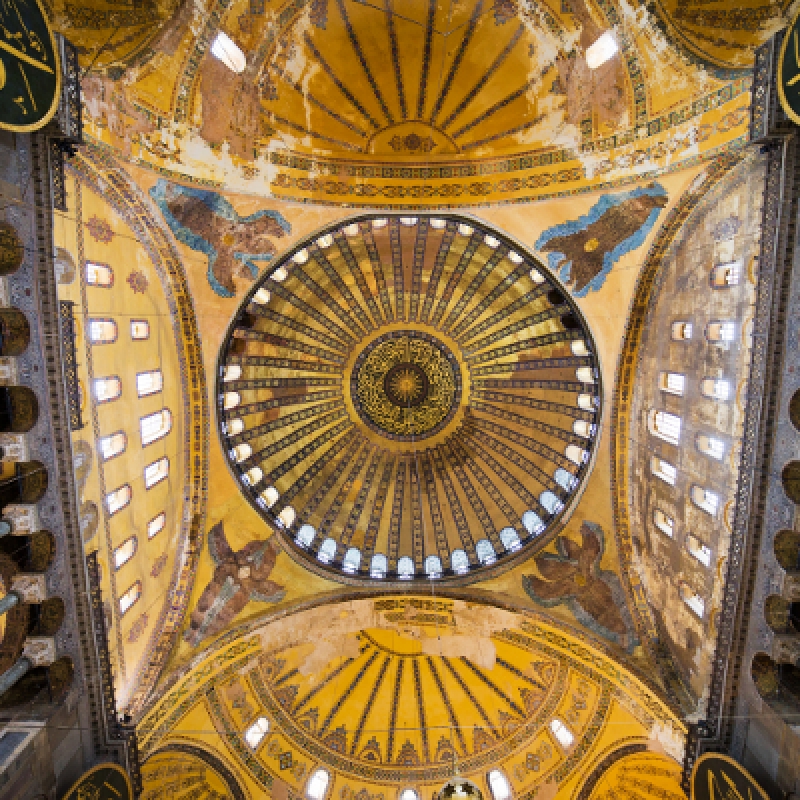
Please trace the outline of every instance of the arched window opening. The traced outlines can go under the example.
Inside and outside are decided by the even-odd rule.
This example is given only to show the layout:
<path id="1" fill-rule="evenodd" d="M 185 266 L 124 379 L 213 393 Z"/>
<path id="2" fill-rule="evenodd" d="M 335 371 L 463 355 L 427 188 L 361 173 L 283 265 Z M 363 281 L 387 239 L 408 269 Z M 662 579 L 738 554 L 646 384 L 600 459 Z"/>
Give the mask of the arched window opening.
<path id="1" fill-rule="evenodd" d="M 223 377 L 223 382 L 232 382 L 240 379 L 242 374 L 242 367 L 238 364 L 232 364 L 224 366 Z"/>
<path id="2" fill-rule="evenodd" d="M 231 459 L 238 463 L 244 461 L 252 455 L 252 448 L 250 444 L 245 442 L 235 446 L 230 452 Z"/>
<path id="3" fill-rule="evenodd" d="M 145 467 L 144 477 L 145 481 L 145 488 L 149 489 L 167 478 L 169 473 L 169 460 L 166 456 Z"/>
<path id="4" fill-rule="evenodd" d="M 128 588 L 119 598 L 119 607 L 121 615 L 125 615 L 130 609 L 140 598 L 142 590 L 142 585 L 140 581 L 136 581 L 133 585 Z"/>
<path id="5" fill-rule="evenodd" d="M 441 577 L 442 573 L 442 564 L 440 558 L 435 555 L 431 555 L 425 558 L 424 568 L 426 575 L 429 579 L 435 579 Z"/>
<path id="6" fill-rule="evenodd" d="M 701 381 L 701 393 L 707 398 L 722 401 L 728 400 L 730 395 L 730 384 L 727 380 L 723 379 L 706 378 Z"/>
<path id="7" fill-rule="evenodd" d="M 259 499 L 260 505 L 263 500 L 263 505 L 267 508 L 272 508 L 278 500 L 280 495 L 277 489 L 273 486 L 269 486 L 260 494 Z"/>
<path id="8" fill-rule="evenodd" d="M 595 383 L 595 376 L 593 368 L 586 366 L 580 367 L 576 370 L 576 377 L 579 382 L 592 384 Z"/>
<path id="9" fill-rule="evenodd" d="M 587 411 L 596 411 L 597 401 L 593 395 L 583 393 L 578 395 L 577 402 L 578 407 Z"/>
<path id="10" fill-rule="evenodd" d="M 706 339 L 712 343 L 727 343 L 733 341 L 735 336 L 735 325 L 733 321 L 711 321 L 706 328 Z"/>
<path id="11" fill-rule="evenodd" d="M 111 343 L 115 342 L 117 338 L 117 326 L 115 320 L 106 319 L 90 318 L 88 329 L 90 342 L 94 345 Z"/>
<path id="12" fill-rule="evenodd" d="M 588 462 L 589 458 L 589 453 L 584 449 L 573 444 L 569 444 L 565 449 L 565 456 L 576 465 L 580 466 Z"/>
<path id="13" fill-rule="evenodd" d="M 596 426 L 585 420 L 575 420 L 573 424 L 573 431 L 575 434 L 584 438 L 589 438 L 594 435 Z"/>
<path id="14" fill-rule="evenodd" d="M 521 547 L 521 540 L 516 530 L 512 527 L 506 527 L 500 531 L 499 536 L 500 540 L 507 552 L 513 552 L 518 551 Z"/>
<path id="15" fill-rule="evenodd" d="M 357 547 L 352 547 L 347 550 L 343 559 L 342 566 L 343 571 L 350 574 L 357 572 L 360 566 L 361 560 L 361 552 Z"/>
<path id="16" fill-rule="evenodd" d="M 399 579 L 405 580 L 409 580 L 413 578 L 415 571 L 414 561 L 409 556 L 402 556 L 398 561 L 397 570 Z"/>
<path id="17" fill-rule="evenodd" d="M 710 286 L 715 289 L 728 288 L 738 285 L 741 279 L 742 262 L 739 260 L 717 265 L 712 268 L 710 275 Z"/>
<path id="18" fill-rule="evenodd" d="M 103 460 L 107 461 L 125 452 L 127 444 L 127 437 L 124 432 L 119 431 L 104 437 L 99 440 L 99 450 Z"/>
<path id="19" fill-rule="evenodd" d="M 125 484 L 106 495 L 106 506 L 109 516 L 112 516 L 127 506 L 130 502 L 132 493 L 129 485 Z"/>
<path id="20" fill-rule="evenodd" d="M 401 791 L 399 795 L 398 800 L 420 800 L 419 795 L 414 789 L 410 788 L 406 788 Z"/>
<path id="21" fill-rule="evenodd" d="M 114 282 L 114 277 L 113 270 L 108 265 L 92 262 L 86 262 L 86 280 L 88 285 L 97 287 L 108 288 L 112 286 Z"/>
<path id="22" fill-rule="evenodd" d="M 336 555 L 336 544 L 335 540 L 331 538 L 327 538 L 321 544 L 317 554 L 317 557 L 319 561 L 326 564 L 332 562 Z"/>
<path id="23" fill-rule="evenodd" d="M 148 340 L 150 336 L 150 328 L 148 320 L 131 320 L 130 327 L 130 331 L 131 339 L 135 341 Z"/>
<path id="24" fill-rule="evenodd" d="M 698 451 L 711 458 L 718 460 L 722 460 L 725 452 L 725 443 L 721 439 L 703 434 L 696 435 L 696 446 Z"/>
<path id="25" fill-rule="evenodd" d="M 655 509 L 653 518 L 655 526 L 662 532 L 669 537 L 674 538 L 674 520 L 659 509 Z"/>
<path id="26" fill-rule="evenodd" d="M 563 508 L 563 504 L 553 492 L 547 490 L 541 493 L 539 500 L 543 508 L 544 508 L 552 515 L 559 513 Z"/>
<path id="27" fill-rule="evenodd" d="M 306 787 L 306 795 L 309 800 L 324 800 L 330 779 L 329 773 L 323 769 L 317 769 L 311 776 Z"/>
<path id="28" fill-rule="evenodd" d="M 264 476 L 263 471 L 259 466 L 254 466 L 243 474 L 242 479 L 244 483 L 250 486 L 254 486 L 261 482 Z"/>
<path id="29" fill-rule="evenodd" d="M 469 560 L 466 552 L 461 549 L 456 549 L 451 552 L 450 557 L 450 565 L 453 572 L 460 575 L 467 574 L 469 570 Z"/>
<path id="30" fill-rule="evenodd" d="M 137 548 L 137 539 L 135 535 L 127 539 L 119 546 L 114 551 L 114 562 L 115 570 L 118 570 L 132 558 L 136 552 Z"/>
<path id="31" fill-rule="evenodd" d="M 570 344 L 570 348 L 573 355 L 581 357 L 588 356 L 589 352 L 585 341 L 581 339 L 577 340 L 572 340 Z"/>
<path id="32" fill-rule="evenodd" d="M 487 780 L 493 799 L 494 800 L 510 800 L 511 796 L 511 791 L 509 783 L 505 775 L 500 770 L 494 769 L 488 773 Z"/>
<path id="33" fill-rule="evenodd" d="M 147 446 L 164 437 L 170 432 L 172 423 L 172 415 L 168 408 L 140 418 L 140 430 L 142 446 Z"/>
<path id="34" fill-rule="evenodd" d="M 244 737 L 250 748 L 255 751 L 269 730 L 269 720 L 265 717 L 259 717 L 249 726 L 245 732 Z"/>
<path id="35" fill-rule="evenodd" d="M 119 378 L 115 376 L 94 379 L 93 384 L 93 392 L 97 403 L 105 403 L 113 401 L 119 398 L 121 394 L 121 382 Z"/>
<path id="36" fill-rule="evenodd" d="M 496 555 L 493 547 L 488 539 L 481 539 L 476 544 L 476 555 L 479 561 L 483 565 L 493 564 L 496 559 Z"/>
<path id="37" fill-rule="evenodd" d="M 664 411 L 651 410 L 648 421 L 651 434 L 652 434 L 671 444 L 676 445 L 680 444 L 680 439 L 682 423 L 681 417 Z"/>
<path id="38" fill-rule="evenodd" d="M 711 563 L 711 551 L 709 547 L 701 542 L 693 535 L 689 534 L 686 539 L 686 547 L 688 552 L 698 561 L 706 567 L 709 567 Z"/>
<path id="39" fill-rule="evenodd" d="M 569 472 L 561 468 L 557 468 L 554 473 L 554 479 L 559 486 L 566 492 L 570 492 L 578 483 L 577 478 Z"/>
<path id="40" fill-rule="evenodd" d="M 659 376 L 659 385 L 661 390 L 667 393 L 679 396 L 683 396 L 685 389 L 685 375 L 671 372 L 661 372 Z"/>
<path id="41" fill-rule="evenodd" d="M 148 535 L 148 539 L 152 539 L 165 528 L 166 516 L 165 512 L 162 512 L 148 522 L 147 531 Z"/>
<path id="42" fill-rule="evenodd" d="M 296 516 L 296 512 L 292 506 L 286 506 L 279 513 L 276 521 L 285 528 L 290 528 L 294 523 Z"/>
<path id="43" fill-rule="evenodd" d="M 269 303 L 270 299 L 270 293 L 266 288 L 261 287 L 254 294 L 252 299 L 256 304 L 261 305 L 265 305 Z"/>
<path id="44" fill-rule="evenodd" d="M 702 619 L 704 615 L 705 603 L 702 597 L 691 589 L 684 581 L 679 584 L 679 593 L 683 601 L 687 606 L 698 618 Z"/>
<path id="45" fill-rule="evenodd" d="M 231 391 L 233 392 L 225 392 L 222 397 L 223 401 L 223 410 L 228 411 L 234 409 L 240 404 L 241 400 L 240 393 Z"/>
<path id="46" fill-rule="evenodd" d="M 658 457 L 653 456 L 650 463 L 651 473 L 668 484 L 674 486 L 677 478 L 677 470 L 675 466 L 664 460 Z"/>
<path id="47" fill-rule="evenodd" d="M 536 536 L 545 529 L 545 525 L 537 513 L 531 510 L 528 510 L 523 513 L 521 521 L 523 525 L 530 535 Z"/>
<path id="48" fill-rule="evenodd" d="M 383 554 L 375 554 L 372 558 L 370 566 L 370 576 L 374 579 L 381 579 L 385 578 L 388 570 L 388 558 Z"/>
<path id="49" fill-rule="evenodd" d="M 785 529 L 778 532 L 775 537 L 773 546 L 775 557 L 779 565 L 785 570 L 795 570 L 800 569 L 800 532 L 788 529 Z"/>
<path id="50" fill-rule="evenodd" d="M 238 418 L 234 418 L 222 424 L 224 431 L 230 436 L 238 435 L 244 431 L 244 423 L 242 419 Z"/>
<path id="51" fill-rule="evenodd" d="M 163 376 L 160 369 L 141 373 L 137 373 L 137 393 L 139 398 L 145 397 L 162 391 L 163 385 Z"/>
<path id="52" fill-rule="evenodd" d="M 558 718 L 553 718 L 550 723 L 550 729 L 562 748 L 566 750 L 570 748 L 574 742 L 574 735 L 564 722 Z"/>
<path id="53" fill-rule="evenodd" d="M 312 544 L 316 535 L 316 530 L 311 524 L 303 524 L 299 529 L 294 542 L 300 547 L 307 548 Z"/>
<path id="54" fill-rule="evenodd" d="M 760 695 L 771 708 L 788 722 L 794 725 L 800 711 L 800 666 L 788 663 L 778 663 L 766 653 L 757 653 L 753 660 L 751 670 L 752 679 Z"/>
<path id="55" fill-rule="evenodd" d="M 696 485 L 691 487 L 690 494 L 691 500 L 696 506 L 712 516 L 717 513 L 719 505 L 719 498 L 716 493 L 708 489 Z"/>
<path id="56" fill-rule="evenodd" d="M 675 341 L 683 341 L 690 340 L 692 337 L 693 327 L 691 322 L 685 321 L 676 321 L 672 323 L 671 330 L 671 338 Z"/>

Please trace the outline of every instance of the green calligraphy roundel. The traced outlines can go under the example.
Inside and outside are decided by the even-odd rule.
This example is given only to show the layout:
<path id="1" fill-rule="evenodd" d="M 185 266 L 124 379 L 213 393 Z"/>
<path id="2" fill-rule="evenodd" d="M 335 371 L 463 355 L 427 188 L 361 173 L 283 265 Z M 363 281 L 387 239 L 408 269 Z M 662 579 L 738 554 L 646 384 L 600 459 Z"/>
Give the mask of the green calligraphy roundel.
<path id="1" fill-rule="evenodd" d="M 20 132 L 28 132 L 41 128 L 51 119 L 57 107 L 61 85 L 61 73 L 53 34 L 39 0 L 5 0 L 0 5 L 0 128 Z"/>

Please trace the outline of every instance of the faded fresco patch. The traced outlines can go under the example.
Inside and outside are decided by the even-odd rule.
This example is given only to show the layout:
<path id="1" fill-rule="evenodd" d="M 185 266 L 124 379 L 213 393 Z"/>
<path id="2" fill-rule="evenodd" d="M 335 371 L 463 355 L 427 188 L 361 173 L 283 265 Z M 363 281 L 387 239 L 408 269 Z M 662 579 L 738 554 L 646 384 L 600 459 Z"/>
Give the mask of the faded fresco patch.
<path id="1" fill-rule="evenodd" d="M 605 534 L 601 526 L 586 520 L 581 527 L 582 542 L 578 543 L 562 535 L 556 539 L 557 554 L 546 553 L 535 557 L 536 568 L 542 577 L 524 574 L 522 581 L 524 590 L 532 600 L 548 608 L 564 603 L 573 613 L 577 620 L 604 637 L 631 650 L 636 642 L 631 618 L 625 600 L 623 588 L 616 574 L 601 569 L 599 565 L 603 554 Z"/>
<path id="2" fill-rule="evenodd" d="M 615 263 L 626 254 L 640 247 L 655 224 L 661 211 L 668 204 L 668 193 L 658 182 L 623 193 L 605 195 L 584 215 L 575 220 L 554 226 L 545 231 L 535 243 L 535 249 L 548 254 L 548 264 L 570 288 L 575 296 L 580 298 L 600 289 Z"/>
<path id="3" fill-rule="evenodd" d="M 158 206 L 171 230 L 178 240 L 189 247 L 208 256 L 208 280 L 212 289 L 221 297 L 233 297 L 235 293 L 234 276 L 251 280 L 258 276 L 259 268 L 256 262 L 270 262 L 277 250 L 272 238 L 281 238 L 291 232 L 291 225 L 279 211 L 261 210 L 246 216 L 240 216 L 228 200 L 217 192 L 179 185 L 161 179 L 150 190 L 150 195 Z"/>
<path id="4" fill-rule="evenodd" d="M 195 646 L 204 638 L 216 635 L 226 628 L 250 600 L 274 603 L 278 602 L 285 596 L 285 588 L 269 578 L 277 559 L 277 549 L 271 540 L 253 540 L 238 551 L 233 551 L 226 538 L 222 522 L 218 522 L 208 533 L 208 547 L 214 566 L 214 573 L 191 613 L 190 624 L 184 633 L 184 639 Z"/>

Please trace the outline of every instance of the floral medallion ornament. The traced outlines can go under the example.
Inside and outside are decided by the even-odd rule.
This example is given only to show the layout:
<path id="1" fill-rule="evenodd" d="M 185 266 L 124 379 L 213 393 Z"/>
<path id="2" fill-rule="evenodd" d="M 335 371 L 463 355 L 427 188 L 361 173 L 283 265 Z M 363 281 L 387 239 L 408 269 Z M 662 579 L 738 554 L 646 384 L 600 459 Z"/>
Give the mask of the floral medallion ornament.
<path id="1" fill-rule="evenodd" d="M 107 244 L 113 240 L 115 234 L 108 221 L 97 216 L 93 215 L 85 225 L 89 233 L 95 241 Z"/>
<path id="2" fill-rule="evenodd" d="M 145 293 L 148 287 L 149 283 L 146 276 L 140 270 L 134 270 L 127 276 L 127 282 L 134 293 Z"/>

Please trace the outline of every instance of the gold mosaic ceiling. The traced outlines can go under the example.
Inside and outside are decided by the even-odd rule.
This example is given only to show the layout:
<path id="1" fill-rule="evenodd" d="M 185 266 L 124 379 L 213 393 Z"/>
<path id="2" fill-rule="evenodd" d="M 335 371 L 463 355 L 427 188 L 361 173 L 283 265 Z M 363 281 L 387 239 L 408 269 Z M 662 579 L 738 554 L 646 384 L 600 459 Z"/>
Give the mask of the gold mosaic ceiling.
<path id="1" fill-rule="evenodd" d="M 224 446 L 246 495 L 272 527 L 280 531 L 295 557 L 346 580 L 438 578 L 464 581 L 497 562 L 508 563 L 528 546 L 545 544 L 567 514 L 588 471 L 599 406 L 598 375 L 590 335 L 576 307 L 539 262 L 473 221 L 442 217 L 372 217 L 339 227 L 298 248 L 262 278 L 235 318 L 221 355 L 218 391 Z"/>

